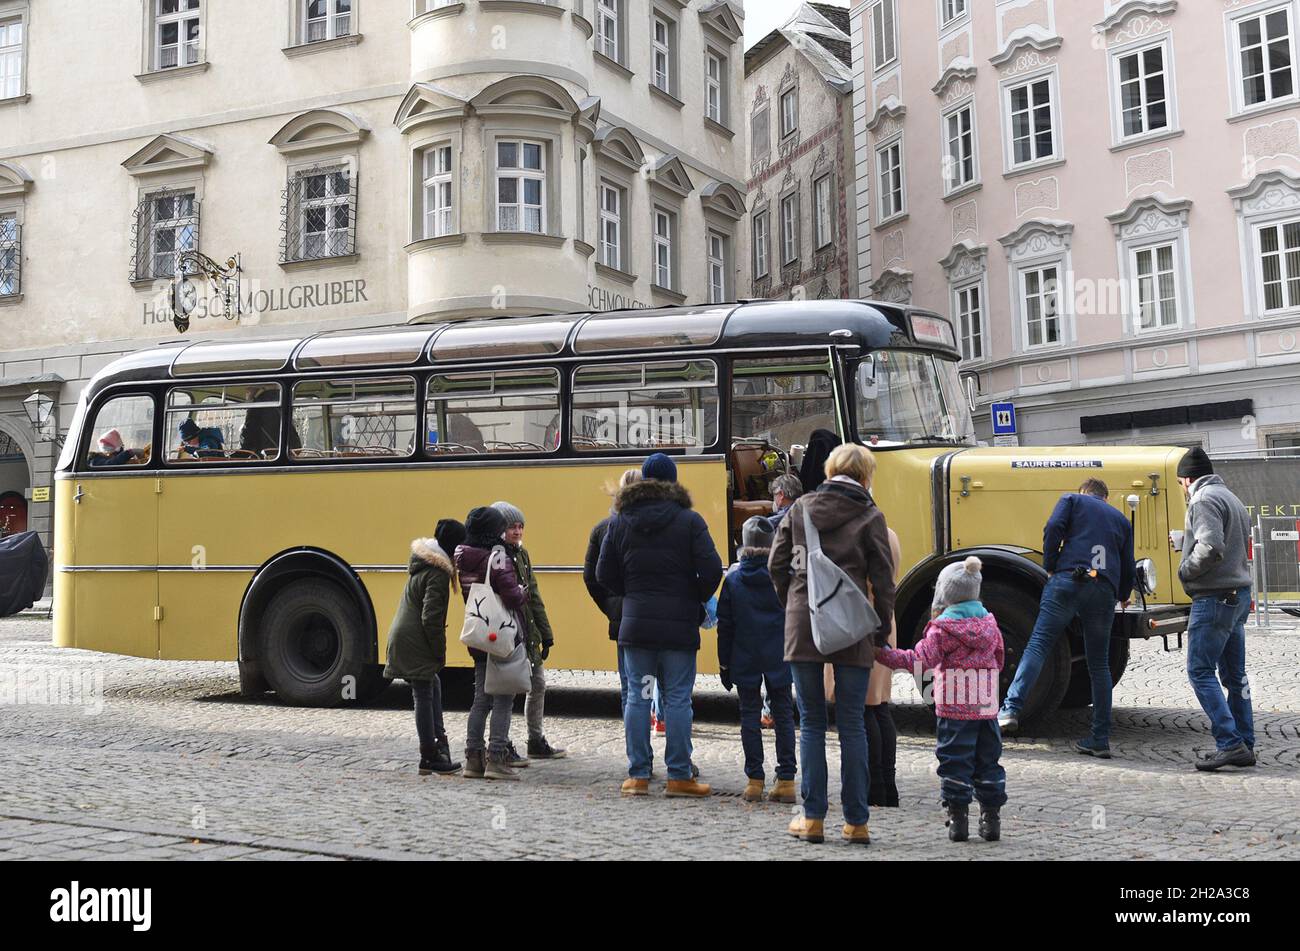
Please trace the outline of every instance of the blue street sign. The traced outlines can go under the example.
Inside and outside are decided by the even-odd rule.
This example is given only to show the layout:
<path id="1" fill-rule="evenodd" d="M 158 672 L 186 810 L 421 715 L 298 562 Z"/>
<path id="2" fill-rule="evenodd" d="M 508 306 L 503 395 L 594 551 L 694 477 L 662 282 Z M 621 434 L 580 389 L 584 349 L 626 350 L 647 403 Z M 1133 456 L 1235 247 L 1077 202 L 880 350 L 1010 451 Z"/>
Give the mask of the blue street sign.
<path id="1" fill-rule="evenodd" d="M 1016 435 L 1017 429 L 1015 407 L 1010 401 L 991 404 L 991 415 L 993 432 L 994 436 L 1005 436 Z"/>

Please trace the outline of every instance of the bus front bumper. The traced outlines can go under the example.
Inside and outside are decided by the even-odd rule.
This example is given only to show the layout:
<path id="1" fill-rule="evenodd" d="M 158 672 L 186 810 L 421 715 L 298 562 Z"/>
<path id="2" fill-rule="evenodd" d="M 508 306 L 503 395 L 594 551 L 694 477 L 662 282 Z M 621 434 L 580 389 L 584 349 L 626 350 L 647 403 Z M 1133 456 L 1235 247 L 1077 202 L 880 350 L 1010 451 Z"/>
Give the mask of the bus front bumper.
<path id="1" fill-rule="evenodd" d="M 1165 650 L 1170 650 L 1169 637 L 1176 637 L 1176 648 L 1181 648 L 1183 636 L 1189 625 L 1190 605 L 1164 604 L 1148 604 L 1144 608 L 1135 604 L 1126 609 L 1117 609 L 1112 632 L 1112 638 L 1133 639 L 1146 639 L 1157 637 L 1163 639 Z"/>

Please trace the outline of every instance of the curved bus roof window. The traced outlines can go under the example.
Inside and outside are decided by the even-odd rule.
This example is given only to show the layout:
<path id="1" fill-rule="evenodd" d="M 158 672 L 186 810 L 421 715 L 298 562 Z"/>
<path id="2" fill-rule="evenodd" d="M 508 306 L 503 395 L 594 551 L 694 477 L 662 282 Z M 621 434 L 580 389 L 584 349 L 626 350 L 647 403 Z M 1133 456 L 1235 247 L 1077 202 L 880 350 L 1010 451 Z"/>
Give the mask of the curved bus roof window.
<path id="1" fill-rule="evenodd" d="M 196 343 L 184 349 L 176 358 L 172 366 L 172 375 L 177 376 L 188 376 L 257 371 L 278 370 L 286 367 L 299 339 L 277 340 L 234 343 Z"/>
<path id="2" fill-rule="evenodd" d="M 414 453 L 416 426 L 416 385 L 413 377 L 392 378 L 332 379 L 311 379 L 295 383 L 292 393 L 292 430 L 290 436 L 290 456 L 299 459 L 370 457 L 406 457 Z"/>
<path id="3" fill-rule="evenodd" d="M 429 378 L 425 446 L 430 455 L 472 455 L 500 453 L 550 453 L 559 449 L 561 430 L 559 371 L 552 368 L 534 368 L 434 375 Z"/>
<path id="4" fill-rule="evenodd" d="M 575 353 L 588 354 L 620 350 L 665 349 L 684 347 L 710 346 L 718 342 L 726 319 L 735 305 L 708 308 L 623 311 L 595 315 L 585 322 L 578 332 L 574 345 Z"/>
<path id="5" fill-rule="evenodd" d="M 540 356 L 552 356 L 562 351 L 574 323 L 585 314 L 478 319 L 450 325 L 433 340 L 430 356 L 436 361 L 450 361 L 464 359 Z"/>
<path id="6" fill-rule="evenodd" d="M 339 368 L 412 365 L 419 361 L 431 337 L 439 328 L 435 326 L 417 330 L 403 329 L 388 329 L 368 333 L 346 332 L 332 332 L 319 335 L 307 341 L 294 359 L 295 369 Z"/>

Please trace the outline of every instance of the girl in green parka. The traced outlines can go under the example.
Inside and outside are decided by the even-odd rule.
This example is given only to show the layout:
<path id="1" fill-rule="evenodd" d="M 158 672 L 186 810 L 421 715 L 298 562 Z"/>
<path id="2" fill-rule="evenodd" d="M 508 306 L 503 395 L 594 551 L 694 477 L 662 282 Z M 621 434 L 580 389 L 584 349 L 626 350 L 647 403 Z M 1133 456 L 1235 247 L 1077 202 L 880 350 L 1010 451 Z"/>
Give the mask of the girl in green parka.
<path id="1" fill-rule="evenodd" d="M 390 628 L 385 678 L 406 680 L 411 685 L 420 750 L 419 775 L 450 774 L 461 770 L 461 763 L 452 761 L 444 725 L 439 671 L 446 665 L 446 617 L 451 589 L 457 583 L 450 553 L 466 538 L 465 526 L 453 519 L 442 519 L 437 524 L 433 538 L 417 538 L 412 542 L 408 581 Z"/>

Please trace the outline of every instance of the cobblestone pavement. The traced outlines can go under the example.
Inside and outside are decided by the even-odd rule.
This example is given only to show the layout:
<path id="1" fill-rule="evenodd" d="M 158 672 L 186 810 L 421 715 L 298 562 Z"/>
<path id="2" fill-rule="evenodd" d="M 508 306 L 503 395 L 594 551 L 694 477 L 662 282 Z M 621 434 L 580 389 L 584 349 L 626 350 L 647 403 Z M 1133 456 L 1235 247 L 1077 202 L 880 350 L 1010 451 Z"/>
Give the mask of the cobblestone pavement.
<path id="1" fill-rule="evenodd" d="M 717 794 L 707 801 L 619 798 L 618 785 L 625 773 L 616 677 L 605 673 L 551 672 L 547 735 L 571 753 L 566 760 L 532 764 L 518 784 L 416 776 L 409 689 L 397 684 L 372 708 L 319 710 L 284 707 L 272 698 L 240 698 L 235 664 L 150 661 L 53 648 L 43 617 L 0 620 L 0 676 L 102 678 L 102 707 L 42 704 L 9 706 L 0 717 L 0 858 L 358 859 L 467 857 L 849 859 L 937 858 L 1082 859 L 1300 858 L 1300 632 L 1282 627 L 1249 633 L 1248 653 L 1256 711 L 1260 768 L 1238 772 L 1197 774 L 1191 764 L 1214 744 L 1184 676 L 1184 653 L 1163 653 L 1158 642 L 1137 644 L 1115 698 L 1115 760 L 1099 761 L 1076 756 L 1070 744 L 1086 731 L 1087 711 L 1062 711 L 1032 737 L 1007 739 L 1004 755 L 1009 793 L 1002 843 L 949 844 L 944 837 L 934 773 L 933 722 L 905 674 L 895 678 L 900 808 L 873 810 L 869 850 L 830 840 L 823 846 L 803 845 L 783 835 L 791 806 L 745 803 L 735 700 L 710 677 L 700 677 L 696 703 L 696 761 Z M 446 720 L 456 754 L 462 749 L 466 708 L 452 705 Z M 829 738 L 831 776 L 837 775 L 837 744 Z M 838 821 L 836 789 L 829 818 Z"/>

